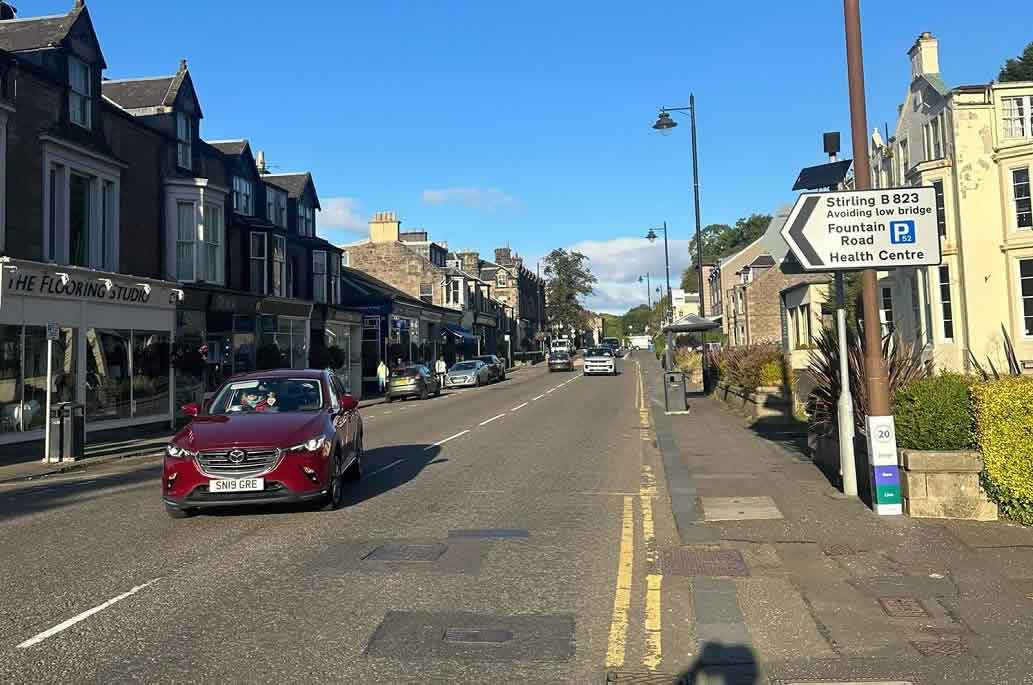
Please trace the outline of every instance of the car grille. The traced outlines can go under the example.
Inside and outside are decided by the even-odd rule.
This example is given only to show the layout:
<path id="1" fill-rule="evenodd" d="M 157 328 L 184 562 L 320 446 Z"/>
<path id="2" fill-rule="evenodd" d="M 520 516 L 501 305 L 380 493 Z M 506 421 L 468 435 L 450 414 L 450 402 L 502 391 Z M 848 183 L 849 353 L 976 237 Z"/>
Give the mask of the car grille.
<path id="1" fill-rule="evenodd" d="M 237 478 L 255 477 L 272 469 L 279 460 L 280 450 L 263 448 L 251 450 L 240 449 L 244 454 L 243 460 L 236 463 L 229 455 L 237 449 L 204 451 L 198 454 L 197 462 L 202 471 L 207 475 L 218 477 Z"/>

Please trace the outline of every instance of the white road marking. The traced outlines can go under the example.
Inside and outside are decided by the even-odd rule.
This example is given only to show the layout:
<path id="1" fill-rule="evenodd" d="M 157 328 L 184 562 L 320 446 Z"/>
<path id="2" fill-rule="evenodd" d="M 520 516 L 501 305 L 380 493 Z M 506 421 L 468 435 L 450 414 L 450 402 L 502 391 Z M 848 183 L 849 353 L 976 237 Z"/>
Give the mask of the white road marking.
<path id="1" fill-rule="evenodd" d="M 442 445 L 450 441 L 460 437 L 470 432 L 468 429 L 460 432 L 454 435 L 432 444 L 425 448 L 424 451 L 427 451 L 434 448 Z"/>
<path id="2" fill-rule="evenodd" d="M 33 646 L 52 636 L 57 634 L 101 611 L 157 582 L 161 578 L 155 578 L 147 583 L 134 587 L 129 591 L 110 599 L 95 607 L 81 613 L 17 645 L 17 649 L 25 649 Z"/>
<path id="3" fill-rule="evenodd" d="M 386 465 L 368 474 L 364 474 L 365 477 L 368 478 L 372 477 L 393 467 L 405 461 L 405 459 L 398 459 L 390 464 Z"/>
<path id="4" fill-rule="evenodd" d="M 559 386 L 547 390 L 545 394 L 550 394 L 554 392 L 558 389 Z"/>
<path id="5" fill-rule="evenodd" d="M 521 404 L 510 410 L 514 412 L 517 411 L 522 408 L 527 406 L 530 402 L 525 402 Z"/>
<path id="6" fill-rule="evenodd" d="M 545 395 L 543 394 L 533 398 L 532 401 L 536 401 L 541 399 L 544 398 Z"/>
<path id="7" fill-rule="evenodd" d="M 494 421 L 504 417 L 506 415 L 504 414 L 500 414 L 484 421 L 479 424 L 480 426 L 484 426 Z"/>

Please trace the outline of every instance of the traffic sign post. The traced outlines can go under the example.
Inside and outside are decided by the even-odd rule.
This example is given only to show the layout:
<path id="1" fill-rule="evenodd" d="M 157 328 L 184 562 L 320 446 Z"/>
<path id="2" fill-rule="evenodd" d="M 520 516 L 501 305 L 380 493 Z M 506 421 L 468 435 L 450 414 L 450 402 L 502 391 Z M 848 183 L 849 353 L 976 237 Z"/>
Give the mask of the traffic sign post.
<path id="1" fill-rule="evenodd" d="M 934 187 L 915 187 L 814 193 L 804 193 L 799 197 L 782 230 L 782 235 L 806 271 L 834 271 L 868 269 L 883 269 L 937 265 L 941 262 L 941 246 L 936 217 L 936 198 Z"/>
<path id="2" fill-rule="evenodd" d="M 52 379 L 53 357 L 53 342 L 59 339 L 60 330 L 57 324 L 49 321 L 46 325 L 47 353 L 46 390 L 45 396 L 44 451 L 42 461 L 47 464 L 50 460 L 51 432 L 51 412 L 53 383 Z"/>

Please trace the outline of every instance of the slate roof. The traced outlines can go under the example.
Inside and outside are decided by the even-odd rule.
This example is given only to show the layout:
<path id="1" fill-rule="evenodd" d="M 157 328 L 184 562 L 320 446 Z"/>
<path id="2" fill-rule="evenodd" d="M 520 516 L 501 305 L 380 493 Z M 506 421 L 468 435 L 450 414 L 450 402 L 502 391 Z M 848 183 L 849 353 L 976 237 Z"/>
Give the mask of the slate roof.
<path id="1" fill-rule="evenodd" d="M 15 52 L 56 46 L 65 38 L 82 10 L 76 9 L 66 15 L 59 15 L 7 20 L 0 22 L 0 47 L 11 52 Z"/>
<path id="2" fill-rule="evenodd" d="M 749 267 L 757 267 L 768 266 L 766 267 L 774 266 L 776 262 L 770 254 L 764 254 L 759 256 L 749 264 Z"/>
<path id="3" fill-rule="evenodd" d="M 160 77 L 124 80 L 110 80 L 102 82 L 102 94 L 106 97 L 125 109 L 134 109 L 161 106 L 169 106 L 175 101 L 176 93 L 173 89 L 173 85 L 176 80 L 176 76 L 164 76 Z"/>
<path id="4" fill-rule="evenodd" d="M 288 192 L 289 196 L 293 198 L 299 197 L 304 191 L 305 186 L 311 179 L 311 175 L 307 172 L 303 173 L 277 174 L 266 174 L 262 176 L 262 179 L 271 184 Z"/>
<path id="5" fill-rule="evenodd" d="M 244 138 L 239 140 L 213 141 L 204 141 L 211 147 L 224 154 L 231 155 L 241 155 L 248 143 Z"/>

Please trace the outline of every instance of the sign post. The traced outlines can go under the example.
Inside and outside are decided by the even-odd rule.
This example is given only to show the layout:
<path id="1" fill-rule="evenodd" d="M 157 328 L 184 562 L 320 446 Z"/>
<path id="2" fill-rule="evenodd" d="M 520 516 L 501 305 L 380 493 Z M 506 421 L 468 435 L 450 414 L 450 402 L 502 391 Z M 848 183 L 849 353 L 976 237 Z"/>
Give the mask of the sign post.
<path id="1" fill-rule="evenodd" d="M 60 331 L 56 323 L 52 322 L 48 322 L 46 326 L 47 352 L 47 369 L 46 374 L 47 380 L 46 384 L 44 425 L 45 433 L 43 462 L 47 463 L 50 459 L 51 431 L 51 414 L 53 381 L 52 380 L 53 342 L 59 338 Z"/>

